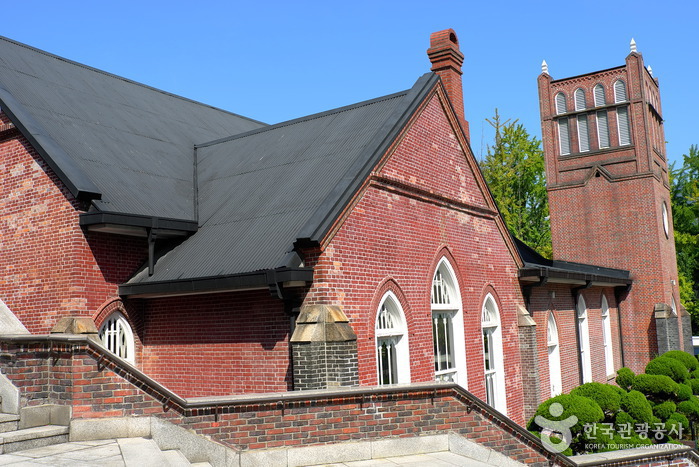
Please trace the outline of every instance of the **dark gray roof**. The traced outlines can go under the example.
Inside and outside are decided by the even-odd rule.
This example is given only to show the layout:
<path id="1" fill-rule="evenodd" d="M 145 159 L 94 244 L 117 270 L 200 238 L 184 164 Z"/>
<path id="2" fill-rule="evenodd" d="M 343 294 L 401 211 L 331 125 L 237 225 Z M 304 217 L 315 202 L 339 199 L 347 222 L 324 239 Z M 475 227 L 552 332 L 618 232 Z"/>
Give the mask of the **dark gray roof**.
<path id="1" fill-rule="evenodd" d="M 94 207 L 101 211 L 190 220 L 194 218 L 193 148 L 196 144 L 262 127 L 262 123 L 186 99 L 98 70 L 61 58 L 5 38 L 0 37 L 0 105 L 75 196 L 94 200 Z"/>
<path id="2" fill-rule="evenodd" d="M 199 146 L 197 150 L 200 227 L 195 234 L 159 259 L 152 277 L 143 270 L 122 287 L 122 294 L 132 294 L 158 291 L 156 287 L 146 285 L 179 281 L 188 282 L 196 279 L 237 275 L 252 271 L 299 266 L 297 258 L 292 253 L 296 241 L 320 242 L 338 215 L 438 80 L 436 75 L 429 73 L 419 79 L 410 90 L 346 107 L 279 124 Z"/>

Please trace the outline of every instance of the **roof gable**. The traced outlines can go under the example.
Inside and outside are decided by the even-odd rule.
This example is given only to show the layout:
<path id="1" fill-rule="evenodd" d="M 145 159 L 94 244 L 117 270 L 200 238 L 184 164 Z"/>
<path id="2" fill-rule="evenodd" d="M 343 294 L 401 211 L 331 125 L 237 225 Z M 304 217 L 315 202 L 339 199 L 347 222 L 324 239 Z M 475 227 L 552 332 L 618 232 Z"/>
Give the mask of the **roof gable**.
<path id="1" fill-rule="evenodd" d="M 427 74 L 420 79 L 411 90 L 280 124 L 199 146 L 196 151 L 199 180 L 200 227 L 195 234 L 160 259 L 152 277 L 142 271 L 129 281 L 130 290 L 136 291 L 138 284 L 191 280 L 204 277 L 236 275 L 258 270 L 299 266 L 293 260 L 294 244 L 300 240 L 319 242 L 362 184 L 430 90 L 437 82 L 437 75 Z"/>

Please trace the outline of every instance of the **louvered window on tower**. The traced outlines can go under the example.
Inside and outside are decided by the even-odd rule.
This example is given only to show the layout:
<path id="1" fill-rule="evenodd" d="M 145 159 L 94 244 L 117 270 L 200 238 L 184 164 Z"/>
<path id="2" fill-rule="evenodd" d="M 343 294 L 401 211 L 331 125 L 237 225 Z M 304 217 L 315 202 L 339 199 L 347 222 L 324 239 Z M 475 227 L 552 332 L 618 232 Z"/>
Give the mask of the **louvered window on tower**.
<path id="1" fill-rule="evenodd" d="M 609 137 L 609 133 L 607 115 L 607 111 L 598 111 L 596 115 L 597 115 L 597 121 L 598 141 L 600 149 L 610 147 Z"/>
<path id="2" fill-rule="evenodd" d="M 579 115 L 577 118 L 578 138 L 579 142 L 579 148 L 580 152 L 586 152 L 590 150 L 589 142 L 589 138 L 588 123 L 587 115 Z"/>
<path id="3" fill-rule="evenodd" d="M 605 105 L 606 103 L 604 87 L 600 84 L 599 84 L 594 87 L 594 103 L 596 107 L 599 107 Z"/>
<path id="4" fill-rule="evenodd" d="M 586 106 L 586 102 L 585 95 L 583 89 L 577 89 L 574 96 L 575 98 L 575 110 L 578 111 L 585 110 Z"/>
<path id="5" fill-rule="evenodd" d="M 624 82 L 618 79 L 614 84 L 615 103 L 619 103 L 628 101 L 627 100 L 626 87 Z"/>
<path id="6" fill-rule="evenodd" d="M 617 109 L 617 120 L 619 132 L 619 142 L 620 146 L 629 145 L 631 144 L 630 131 L 629 117 L 628 112 L 628 107 L 621 107 Z"/>
<path id="7" fill-rule="evenodd" d="M 556 113 L 559 114 L 563 114 L 567 112 L 566 99 L 564 94 L 559 92 L 556 96 L 555 98 L 556 108 Z"/>
<path id="8" fill-rule="evenodd" d="M 568 118 L 564 118 L 558 121 L 559 132 L 560 146 L 560 154 L 565 155 L 570 154 L 570 138 L 569 133 Z"/>

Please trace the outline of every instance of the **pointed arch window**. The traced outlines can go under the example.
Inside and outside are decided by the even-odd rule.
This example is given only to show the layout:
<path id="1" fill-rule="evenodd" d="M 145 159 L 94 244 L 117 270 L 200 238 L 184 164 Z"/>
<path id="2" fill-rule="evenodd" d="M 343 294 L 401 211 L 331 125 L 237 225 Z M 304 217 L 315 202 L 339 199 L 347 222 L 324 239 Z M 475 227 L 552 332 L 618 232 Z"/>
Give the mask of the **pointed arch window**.
<path id="1" fill-rule="evenodd" d="M 584 298 L 579 296 L 577 304 L 577 322 L 579 345 L 580 364 L 581 368 L 582 383 L 592 382 L 592 375 L 590 349 L 588 317 L 587 308 Z"/>
<path id="2" fill-rule="evenodd" d="M 386 385 L 410 382 L 410 373 L 408 336 L 405 318 L 399 302 L 393 292 L 387 292 L 382 299 L 376 316 L 375 329 L 377 356 L 377 365 L 378 381 L 380 385 Z"/>
<path id="3" fill-rule="evenodd" d="M 435 369 L 435 380 L 440 381 L 451 381 L 466 387 L 465 354 L 465 345 L 462 306 L 458 285 L 452 267 L 444 257 L 440 262 L 433 277 L 431 295 L 431 306 L 433 325 L 433 342 Z"/>
<path id="4" fill-rule="evenodd" d="M 567 112 L 567 106 L 566 99 L 565 95 L 561 92 L 555 95 L 556 112 L 558 115 L 563 114 Z"/>
<path id="5" fill-rule="evenodd" d="M 604 87 L 600 84 L 597 84 L 593 89 L 594 103 L 595 107 L 598 107 L 603 106 L 606 104 L 606 100 Z"/>
<path id="6" fill-rule="evenodd" d="M 614 89 L 615 103 L 620 103 L 625 102 L 628 100 L 626 91 L 626 87 L 625 82 L 621 80 L 617 80 L 613 85 Z"/>
<path id="7" fill-rule="evenodd" d="M 586 99 L 585 94 L 583 89 L 579 88 L 575 91 L 574 95 L 575 101 L 575 110 L 577 111 L 581 111 L 586 109 Z"/>
<path id="8" fill-rule="evenodd" d="M 504 381 L 504 365 L 502 335 L 499 310 L 493 296 L 488 294 L 484 302 L 482 310 L 482 326 L 484 353 L 484 362 L 486 389 L 486 402 L 501 412 L 506 414 L 506 395 Z"/>
<path id="9" fill-rule="evenodd" d="M 603 294 L 602 298 L 601 309 L 603 340 L 606 369 L 606 374 L 611 375 L 615 373 L 614 364 L 614 360 L 612 339 L 611 322 L 609 307 L 606 297 Z"/>
<path id="10" fill-rule="evenodd" d="M 117 311 L 110 315 L 101 326 L 98 335 L 104 346 L 111 352 L 123 359 L 133 364 L 135 363 L 135 344 L 132 330 L 125 316 L 121 313 Z"/>
<path id="11" fill-rule="evenodd" d="M 547 331 L 547 339 L 548 355 L 550 379 L 551 398 L 562 393 L 562 379 L 560 357 L 560 351 L 557 326 L 553 312 L 550 312 L 548 320 Z"/>

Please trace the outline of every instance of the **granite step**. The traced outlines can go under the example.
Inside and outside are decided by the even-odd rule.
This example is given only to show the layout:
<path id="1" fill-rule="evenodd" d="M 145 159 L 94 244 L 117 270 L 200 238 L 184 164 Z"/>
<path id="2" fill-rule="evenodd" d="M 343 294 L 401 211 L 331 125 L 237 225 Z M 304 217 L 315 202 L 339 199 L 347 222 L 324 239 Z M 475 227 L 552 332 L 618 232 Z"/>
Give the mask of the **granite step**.
<path id="1" fill-rule="evenodd" d="M 40 447 L 67 442 L 69 437 L 69 427 L 57 425 L 42 426 L 11 431 L 0 433 L 0 454 L 3 454 Z"/>
<path id="2" fill-rule="evenodd" d="M 166 460 L 166 465 L 170 467 L 188 467 L 192 465 L 182 452 L 178 450 L 167 450 L 162 452 Z"/>
<path id="3" fill-rule="evenodd" d="M 120 448 L 124 463 L 126 467 L 146 467 L 151 466 L 155 467 L 164 466 L 171 466 L 176 467 L 182 465 L 190 465 L 187 460 L 187 464 L 181 464 L 181 459 L 171 460 L 178 463 L 171 464 L 170 456 L 161 451 L 154 440 L 145 438 L 121 438 L 116 440 Z"/>
<path id="4" fill-rule="evenodd" d="M 3 433 L 17 430 L 19 424 L 20 416 L 15 414 L 0 413 L 0 433 Z"/>

